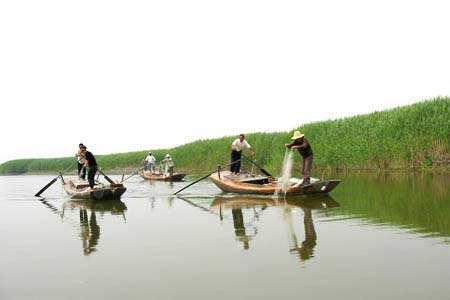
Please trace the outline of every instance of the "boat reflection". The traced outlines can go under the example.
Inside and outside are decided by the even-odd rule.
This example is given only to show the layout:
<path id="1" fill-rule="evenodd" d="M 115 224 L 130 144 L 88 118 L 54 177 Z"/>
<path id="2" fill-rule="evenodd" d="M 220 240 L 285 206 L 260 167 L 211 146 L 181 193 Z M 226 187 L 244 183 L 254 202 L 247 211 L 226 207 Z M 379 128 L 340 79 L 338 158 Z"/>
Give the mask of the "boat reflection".
<path id="1" fill-rule="evenodd" d="M 317 239 L 317 235 L 314 226 L 312 210 L 321 209 L 325 209 L 339 207 L 339 203 L 334 200 L 329 196 L 322 196 L 303 198 L 295 198 L 279 200 L 238 195 L 230 197 L 217 196 L 211 204 L 211 211 L 216 212 L 223 221 L 225 211 L 231 210 L 236 239 L 242 243 L 245 250 L 250 249 L 250 242 L 258 231 L 256 224 L 264 210 L 271 206 L 277 206 L 283 211 L 283 220 L 285 221 L 289 238 L 289 252 L 295 254 L 301 262 L 313 257 Z M 304 240 L 299 244 L 297 235 L 294 229 L 294 217 L 293 210 L 298 209 L 299 207 L 303 213 Z M 251 234 L 247 234 L 250 230 Z"/>
<path id="2" fill-rule="evenodd" d="M 101 229 L 97 221 L 97 213 L 103 216 L 107 213 L 114 215 L 122 215 L 124 221 L 126 221 L 125 212 L 127 209 L 126 204 L 119 200 L 97 201 L 89 200 L 75 201 L 68 201 L 63 204 L 62 215 L 61 215 L 63 219 L 67 210 L 79 210 L 79 218 L 80 230 L 79 237 L 81 238 L 84 255 L 89 255 L 97 250 L 97 246 L 101 235 Z"/>

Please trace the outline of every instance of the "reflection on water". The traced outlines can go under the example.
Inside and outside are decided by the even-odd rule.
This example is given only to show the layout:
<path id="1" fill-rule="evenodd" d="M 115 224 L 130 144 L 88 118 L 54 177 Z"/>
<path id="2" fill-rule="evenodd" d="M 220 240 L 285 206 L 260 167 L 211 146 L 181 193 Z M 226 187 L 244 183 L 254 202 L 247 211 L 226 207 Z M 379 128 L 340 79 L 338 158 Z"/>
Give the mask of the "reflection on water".
<path id="1" fill-rule="evenodd" d="M 292 209 L 288 207 L 284 209 L 284 218 L 287 224 L 288 228 L 288 232 L 290 239 L 291 244 L 289 252 L 296 254 L 300 261 L 304 261 L 312 257 L 313 257 L 314 249 L 316 245 L 317 236 L 315 231 L 313 222 L 312 218 L 311 209 L 307 208 L 302 208 L 304 213 L 303 222 L 304 224 L 305 238 L 299 247 L 298 240 L 294 230 L 292 216 Z"/>
<path id="2" fill-rule="evenodd" d="M 237 240 L 243 243 L 244 250 L 245 249 L 249 249 L 249 243 L 252 238 L 252 236 L 246 234 L 246 231 L 244 223 L 244 219 L 242 211 L 242 209 L 232 209 L 233 223 Z M 254 233 L 255 236 L 257 232 L 255 228 Z"/>
<path id="3" fill-rule="evenodd" d="M 442 176 L 422 175 L 418 176 L 381 173 L 377 175 L 364 175 L 343 177 L 344 183 L 332 194 L 338 199 L 342 206 L 339 210 L 333 210 L 328 214 L 340 218 L 352 218 L 359 219 L 368 224 L 378 224 L 398 227 L 428 236 L 441 237 L 450 237 L 450 176 Z"/>
<path id="4" fill-rule="evenodd" d="M 84 255 L 88 255 L 95 251 L 96 251 L 96 247 L 98 243 L 98 240 L 100 236 L 100 226 L 98 226 L 96 219 L 96 215 L 94 211 L 91 211 L 90 218 L 88 218 L 87 209 L 80 209 L 80 236 L 83 245 Z"/>
<path id="5" fill-rule="evenodd" d="M 231 210 L 231 214 L 236 240 L 242 243 L 244 250 L 250 250 L 250 241 L 258 234 L 258 222 L 264 211 L 269 207 L 275 207 L 280 209 L 283 214 L 283 221 L 285 222 L 289 238 L 289 252 L 298 256 L 300 262 L 310 259 L 313 255 L 316 244 L 317 236 L 314 226 L 312 210 L 324 210 L 339 207 L 339 203 L 328 196 L 323 196 L 296 198 L 289 198 L 281 200 L 277 200 L 252 196 L 238 195 L 240 196 L 217 196 L 212 200 L 209 208 L 204 205 L 209 200 L 200 197 L 197 202 L 202 202 L 202 205 L 197 204 L 191 199 L 180 198 L 191 205 L 208 212 L 218 213 L 220 220 L 223 220 L 227 212 Z M 294 228 L 293 209 L 300 208 L 303 212 L 303 216 L 304 240 L 300 243 Z"/>
<path id="6" fill-rule="evenodd" d="M 82 241 L 83 255 L 89 255 L 93 252 L 97 251 L 97 245 L 98 245 L 101 233 L 101 229 L 97 221 L 97 212 L 103 217 L 108 213 L 112 215 L 121 215 L 125 223 L 126 220 L 125 213 L 127 208 L 124 202 L 117 200 L 98 201 L 90 200 L 71 200 L 63 203 L 61 211 L 52 204 L 43 199 L 39 200 L 54 213 L 59 215 L 63 221 L 67 218 L 67 211 L 73 212 L 77 210 L 79 211 L 79 237 Z"/>
<path id="7" fill-rule="evenodd" d="M 126 221 L 125 212 L 127 208 L 125 204 L 119 200 L 96 201 L 90 200 L 79 200 L 75 201 L 68 201 L 63 204 L 63 215 L 68 208 L 71 211 L 79 209 L 80 232 L 79 237 L 81 238 L 84 255 L 88 255 L 97 250 L 96 247 L 100 238 L 101 229 L 97 222 L 97 212 L 102 216 L 109 212 L 112 215 L 122 215 L 124 221 Z"/>
<path id="8" fill-rule="evenodd" d="M 0 234 L 5 244 L 0 255 L 0 299 L 30 299 L 30 291 L 39 299 L 79 299 L 83 297 L 103 299 L 228 299 L 237 297 L 262 300 L 275 298 L 296 299 L 300 295 L 305 299 L 331 299 L 337 295 L 346 299 L 447 299 L 450 292 L 448 284 L 450 257 L 449 245 L 441 242 L 450 238 L 450 197 L 448 177 L 383 175 L 334 176 L 344 182 L 328 197 L 314 197 L 277 200 L 263 198 L 222 194 L 209 181 L 200 182 L 181 198 L 169 196 L 187 183 L 153 183 L 137 180 L 127 183 L 128 190 L 122 201 L 68 201 L 58 186 L 54 185 L 40 202 L 31 196 L 38 186 L 44 186 L 52 177 L 38 176 L 0 177 L 0 206 L 5 213 L 1 219 Z M 120 286 L 110 285 L 120 277 Z M 225 283 L 217 278 L 227 278 Z"/>
<path id="9" fill-rule="evenodd" d="M 174 207 L 175 201 L 180 200 L 203 211 L 217 215 L 220 221 L 229 220 L 236 239 L 244 250 L 250 250 L 252 241 L 259 232 L 259 220 L 269 206 L 279 210 L 286 229 L 289 242 L 289 252 L 296 255 L 301 262 L 313 258 L 318 238 L 313 218 L 328 218 L 328 221 L 352 218 L 363 220 L 362 224 L 379 224 L 402 227 L 429 236 L 450 237 L 450 206 L 449 177 L 390 176 L 383 174 L 345 177 L 341 179 L 345 182 L 333 193 L 340 203 L 329 196 L 301 197 L 277 200 L 252 196 L 220 194 L 212 197 L 192 197 L 155 196 L 151 194 L 147 198 L 153 211 L 162 199 L 169 209 Z M 97 250 L 102 230 L 97 220 L 97 214 L 121 215 L 125 223 L 125 212 L 127 208 L 123 201 L 68 201 L 63 204 L 61 210 L 42 199 L 43 204 L 63 218 L 67 212 L 77 210 L 79 214 L 79 236 L 82 241 L 84 255 L 88 255 Z M 158 189 L 162 184 L 166 188 L 175 188 L 173 183 L 156 183 L 144 181 L 143 183 Z M 302 229 L 301 233 L 294 229 L 300 225 Z M 302 215 L 294 214 L 293 210 L 300 211 Z"/>

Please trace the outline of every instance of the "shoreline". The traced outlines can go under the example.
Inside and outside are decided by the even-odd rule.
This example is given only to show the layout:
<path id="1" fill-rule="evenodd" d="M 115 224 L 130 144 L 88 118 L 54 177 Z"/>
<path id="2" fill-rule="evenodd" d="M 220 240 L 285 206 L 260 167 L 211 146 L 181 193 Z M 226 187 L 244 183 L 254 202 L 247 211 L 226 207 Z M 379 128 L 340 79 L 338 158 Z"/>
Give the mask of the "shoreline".
<path id="1" fill-rule="evenodd" d="M 390 168 L 386 169 L 372 168 L 338 167 L 319 167 L 313 168 L 314 177 L 322 177 L 319 175 L 335 175 L 342 174 L 347 175 L 351 173 L 356 174 L 366 174 L 370 175 L 379 174 L 386 174 L 393 175 L 397 174 L 406 175 L 445 175 L 450 174 L 450 163 L 448 163 L 438 168 L 425 168 L 421 169 L 415 168 Z M 32 172 L 18 173 L 0 174 L 0 176 L 33 176 L 40 175 L 57 176 L 57 172 L 45 171 L 40 172 Z M 109 169 L 101 169 L 109 175 L 131 175 L 137 168 L 129 167 L 130 168 L 107 170 Z M 186 177 L 199 177 L 212 170 L 196 171 L 181 169 L 176 169 L 179 171 L 187 174 Z M 76 170 L 72 170 L 62 176 L 76 176 Z M 298 169 L 294 168 L 292 173 L 297 173 Z M 134 175 L 139 177 L 139 174 Z M 293 176 L 299 174 L 293 174 Z"/>

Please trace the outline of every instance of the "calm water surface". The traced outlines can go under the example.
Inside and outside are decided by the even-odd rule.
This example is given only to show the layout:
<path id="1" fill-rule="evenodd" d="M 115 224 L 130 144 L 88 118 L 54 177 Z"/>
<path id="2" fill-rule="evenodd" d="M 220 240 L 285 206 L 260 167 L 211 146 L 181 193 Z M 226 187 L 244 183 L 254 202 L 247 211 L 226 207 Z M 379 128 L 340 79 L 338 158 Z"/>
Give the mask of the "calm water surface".
<path id="1" fill-rule="evenodd" d="M 45 193 L 46 198 L 42 202 L 31 196 L 50 180 L 52 176 L 0 176 L 0 234 L 2 241 L 0 260 L 0 299 L 289 299 L 450 299 L 450 194 L 448 177 L 388 176 L 336 176 L 345 182 L 329 197 L 291 199 L 284 201 L 221 194 L 212 184 L 206 181 L 194 186 L 180 197 L 170 197 L 171 193 L 187 183 L 149 183 L 133 177 L 127 184 L 128 191 L 120 201 L 94 203 L 86 201 L 70 201 L 63 193 L 60 185 L 56 184 Z"/>

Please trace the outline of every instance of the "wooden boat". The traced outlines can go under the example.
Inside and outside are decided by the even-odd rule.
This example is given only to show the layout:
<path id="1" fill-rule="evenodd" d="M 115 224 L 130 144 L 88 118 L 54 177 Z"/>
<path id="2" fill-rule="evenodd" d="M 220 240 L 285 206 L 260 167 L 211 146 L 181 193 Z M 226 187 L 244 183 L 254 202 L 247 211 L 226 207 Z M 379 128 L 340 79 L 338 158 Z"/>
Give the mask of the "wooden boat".
<path id="1" fill-rule="evenodd" d="M 79 199 L 104 200 L 109 200 L 120 199 L 121 195 L 125 193 L 126 189 L 123 184 L 96 184 L 93 190 L 90 189 L 89 184 L 85 183 L 85 181 L 78 182 L 76 183 L 71 180 L 63 181 L 63 187 L 66 192 L 71 198 L 75 199 Z"/>
<path id="2" fill-rule="evenodd" d="M 211 181 L 215 184 L 222 190 L 225 192 L 241 194 L 273 195 L 277 193 L 278 182 L 270 177 L 255 175 L 248 173 L 241 173 L 239 176 L 227 171 L 214 172 L 210 177 Z M 295 183 L 290 185 L 285 195 L 288 196 L 308 195 L 317 194 L 326 194 L 333 190 L 340 182 L 339 180 L 326 180 L 324 181 L 318 180 L 306 185 Z"/>
<path id="3" fill-rule="evenodd" d="M 145 171 L 140 174 L 142 178 L 149 180 L 168 181 L 174 182 L 177 181 L 182 181 L 186 174 L 182 173 L 174 173 L 171 175 L 165 176 L 164 174 L 158 173 L 153 173 L 149 171 Z"/>

